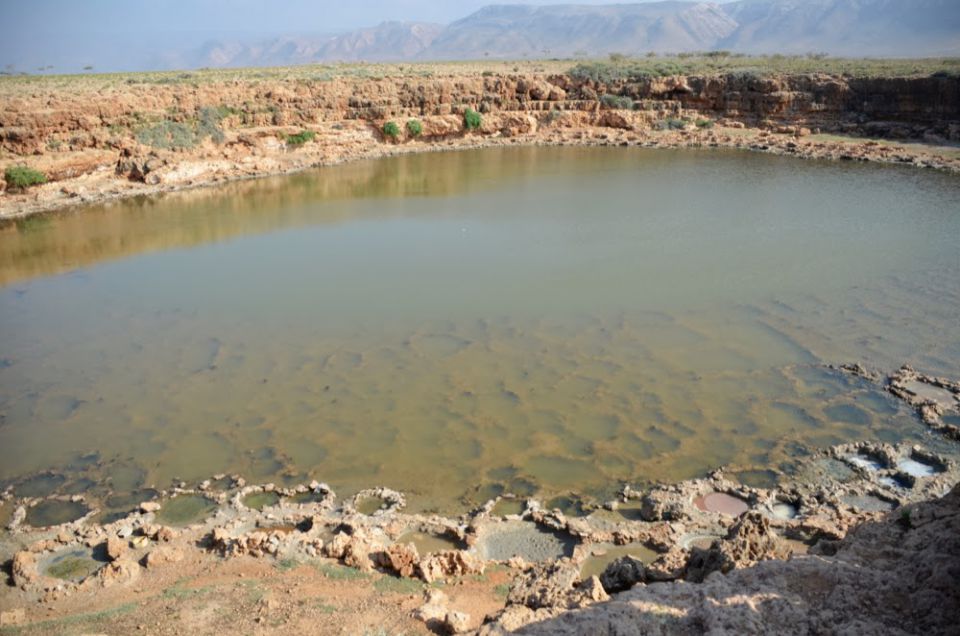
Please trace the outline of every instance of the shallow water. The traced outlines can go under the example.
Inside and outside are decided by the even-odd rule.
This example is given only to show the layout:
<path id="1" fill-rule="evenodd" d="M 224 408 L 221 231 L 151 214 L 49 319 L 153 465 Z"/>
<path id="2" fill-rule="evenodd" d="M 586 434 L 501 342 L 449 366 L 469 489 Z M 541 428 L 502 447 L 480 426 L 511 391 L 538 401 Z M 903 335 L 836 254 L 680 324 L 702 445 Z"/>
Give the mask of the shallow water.
<path id="1" fill-rule="evenodd" d="M 930 374 L 960 376 L 960 213 L 960 178 L 905 168 L 816 162 L 730 152 L 555 148 L 521 148 L 404 157 L 113 205 L 21 223 L 0 232 L 0 482 L 12 483 L 47 469 L 93 480 L 113 494 L 238 472 L 252 482 L 291 484 L 317 478 L 345 495 L 377 484 L 405 491 L 411 508 L 457 511 L 488 493 L 543 497 L 580 492 L 604 500 L 623 482 L 687 479 L 729 462 L 747 471 L 786 465 L 799 449 L 862 439 L 929 439 L 910 411 L 863 383 L 828 372 L 820 364 L 856 361 L 891 370 L 906 362 Z"/>

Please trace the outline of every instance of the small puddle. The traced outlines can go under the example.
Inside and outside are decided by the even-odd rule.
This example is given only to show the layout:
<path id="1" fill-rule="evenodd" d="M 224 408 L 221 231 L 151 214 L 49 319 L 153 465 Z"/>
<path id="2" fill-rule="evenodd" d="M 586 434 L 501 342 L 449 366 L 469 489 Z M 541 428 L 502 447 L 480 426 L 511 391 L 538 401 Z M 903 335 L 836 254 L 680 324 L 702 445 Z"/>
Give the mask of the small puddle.
<path id="1" fill-rule="evenodd" d="M 490 512 L 491 516 L 503 517 L 516 515 L 520 515 L 524 512 L 526 505 L 524 501 L 517 499 L 508 499 L 502 499 L 497 502 Z"/>
<path id="2" fill-rule="evenodd" d="M 265 508 L 277 505 L 280 501 L 280 497 L 276 492 L 270 491 L 263 491 L 249 494 L 244 497 L 242 501 L 243 505 L 253 510 L 261 511 Z"/>
<path id="3" fill-rule="evenodd" d="M 205 519 L 217 509 L 217 503 L 201 495 L 180 495 L 161 502 L 161 508 L 156 514 L 157 521 L 170 526 L 185 526 L 200 522 Z"/>
<path id="4" fill-rule="evenodd" d="M 856 473 L 845 463 L 833 458 L 827 458 L 822 460 L 818 461 L 819 466 L 823 471 L 825 475 L 841 483 L 849 481 L 856 477 Z"/>
<path id="5" fill-rule="evenodd" d="M 307 504 L 323 502 L 326 498 L 325 493 L 312 491 L 307 491 L 309 492 L 298 493 L 288 498 L 288 501 L 293 504 Z"/>
<path id="6" fill-rule="evenodd" d="M 365 497 L 359 500 L 356 504 L 356 510 L 363 515 L 371 516 L 377 512 L 388 508 L 389 502 L 382 498 L 373 496 L 375 497 Z"/>
<path id="7" fill-rule="evenodd" d="M 20 497 L 44 497 L 52 494 L 66 482 L 66 477 L 62 475 L 54 473 L 45 473 L 31 477 L 16 485 L 14 489 L 15 494 Z"/>
<path id="8" fill-rule="evenodd" d="M 154 500 L 160 493 L 154 489 L 140 489 L 132 492 L 114 494 L 107 498 L 105 502 L 108 509 L 116 511 L 121 511 L 132 510 L 136 508 L 142 503 Z"/>
<path id="9" fill-rule="evenodd" d="M 920 399 L 934 401 L 942 405 L 956 408 L 957 404 L 956 398 L 952 392 L 946 389 L 939 387 L 920 381 L 915 380 L 908 382 L 903 385 L 905 389 Z"/>
<path id="10" fill-rule="evenodd" d="M 884 512 L 892 510 L 897 506 L 893 503 L 871 495 L 848 495 L 841 498 L 844 503 L 865 512 Z"/>
<path id="11" fill-rule="evenodd" d="M 54 526 L 72 522 L 80 519 L 91 511 L 83 502 L 55 500 L 47 500 L 27 509 L 25 521 L 31 526 L 36 528 Z"/>
<path id="12" fill-rule="evenodd" d="M 568 517 L 582 517 L 587 516 L 588 512 L 587 507 L 581 498 L 574 496 L 559 496 L 553 498 L 546 502 L 545 507 L 550 510 L 558 509 L 563 514 Z"/>
<path id="13" fill-rule="evenodd" d="M 772 506 L 772 513 L 775 518 L 783 520 L 791 520 L 797 517 L 799 513 L 798 507 L 794 504 L 785 502 L 781 502 Z"/>
<path id="14" fill-rule="evenodd" d="M 466 546 L 454 539 L 423 532 L 414 531 L 410 531 L 399 537 L 396 542 L 398 544 L 406 544 L 410 543 L 414 544 L 418 552 L 421 556 L 433 553 L 452 550 L 458 550 L 465 549 Z"/>
<path id="15" fill-rule="evenodd" d="M 486 560 L 505 561 L 518 556 L 529 562 L 540 562 L 553 560 L 572 555 L 577 542 L 573 537 L 540 529 L 535 523 L 521 521 L 512 521 L 497 525 L 482 536 L 473 549 L 477 555 Z"/>
<path id="16" fill-rule="evenodd" d="M 936 466 L 913 458 L 906 458 L 897 463 L 897 469 L 913 477 L 929 477 L 943 471 Z"/>
<path id="17" fill-rule="evenodd" d="M 704 512 L 716 513 L 731 516 L 739 516 L 749 510 L 749 504 L 741 498 L 724 493 L 715 492 L 696 498 L 694 501 L 695 506 L 700 510 Z"/>
<path id="18" fill-rule="evenodd" d="M 92 551 L 80 549 L 54 555 L 40 564 L 39 570 L 45 575 L 54 578 L 79 583 L 96 572 L 104 565 L 104 561 L 95 559 Z"/>
<path id="19" fill-rule="evenodd" d="M 860 453 L 846 457 L 846 461 L 855 466 L 871 471 L 876 471 L 882 469 L 883 465 L 875 459 L 867 455 Z"/>
<path id="20" fill-rule="evenodd" d="M 630 556 L 639 560 L 645 564 L 649 564 L 657 558 L 658 554 L 640 543 L 633 543 L 619 546 L 612 544 L 599 544 L 591 549 L 591 555 L 584 562 L 581 568 L 581 576 L 584 581 L 593 576 L 600 576 L 612 562 L 625 556 Z"/>

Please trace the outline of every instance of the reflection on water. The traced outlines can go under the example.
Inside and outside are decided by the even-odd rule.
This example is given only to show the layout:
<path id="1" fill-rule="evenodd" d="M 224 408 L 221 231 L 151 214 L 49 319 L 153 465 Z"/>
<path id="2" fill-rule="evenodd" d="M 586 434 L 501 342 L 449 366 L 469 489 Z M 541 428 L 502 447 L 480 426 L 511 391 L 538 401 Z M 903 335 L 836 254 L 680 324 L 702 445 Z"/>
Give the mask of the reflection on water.
<path id="1" fill-rule="evenodd" d="M 320 478 L 346 494 L 378 484 L 406 491 L 414 508 L 456 509 L 479 494 L 606 495 L 621 482 L 687 478 L 732 461 L 748 472 L 787 467 L 799 449 L 864 438 L 888 441 L 927 435 L 907 410 L 869 386 L 824 371 L 819 364 L 855 360 L 888 369 L 907 361 L 931 373 L 960 376 L 960 256 L 960 180 L 952 176 L 878 166 L 845 166 L 724 152 L 678 152 L 623 149 L 508 149 L 403 157 L 99 208 L 0 233 L 0 431 L 0 480 L 14 481 L 50 468 L 59 476 L 35 476 L 21 487 L 57 490 L 90 478 L 106 492 L 123 493 L 224 472 L 281 484 Z"/>

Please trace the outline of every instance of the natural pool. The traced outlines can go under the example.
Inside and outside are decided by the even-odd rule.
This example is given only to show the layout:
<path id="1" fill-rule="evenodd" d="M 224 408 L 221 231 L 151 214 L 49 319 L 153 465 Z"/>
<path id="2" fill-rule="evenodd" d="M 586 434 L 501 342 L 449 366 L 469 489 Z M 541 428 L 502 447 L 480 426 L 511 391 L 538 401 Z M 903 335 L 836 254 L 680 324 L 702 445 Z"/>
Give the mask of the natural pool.
<path id="1" fill-rule="evenodd" d="M 514 148 L 401 157 L 118 204 L 21 222 L 0 232 L 0 482 L 63 493 L 82 483 L 104 499 L 182 480 L 196 482 L 217 473 L 240 473 L 252 482 L 326 481 L 343 496 L 378 484 L 406 492 L 411 508 L 455 511 L 490 494 L 608 497 L 622 481 L 680 480 L 732 462 L 744 475 L 785 468 L 803 449 L 861 439 L 926 441 L 928 434 L 906 408 L 869 386 L 826 371 L 822 364 L 857 361 L 890 370 L 906 361 L 929 373 L 960 377 L 960 178 L 908 168 L 806 161 L 735 152 L 564 148 Z"/>

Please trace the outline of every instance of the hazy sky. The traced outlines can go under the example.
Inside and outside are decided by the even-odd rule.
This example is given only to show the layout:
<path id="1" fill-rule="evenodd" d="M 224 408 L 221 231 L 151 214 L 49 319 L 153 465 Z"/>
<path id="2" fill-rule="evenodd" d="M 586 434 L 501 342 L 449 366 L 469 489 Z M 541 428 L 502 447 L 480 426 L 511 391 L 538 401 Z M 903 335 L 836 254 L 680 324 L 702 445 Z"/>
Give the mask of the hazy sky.
<path id="1" fill-rule="evenodd" d="M 0 68 L 13 64 L 17 70 L 35 72 L 39 66 L 54 65 L 54 72 L 77 72 L 86 64 L 119 68 L 133 68 L 144 63 L 150 55 L 187 46 L 199 46 L 211 38 L 250 37 L 280 34 L 328 33 L 375 25 L 386 20 L 428 21 L 446 23 L 465 16 L 486 4 L 557 4 L 564 0 L 330 0 L 121 0 L 0 0 L 3 9 L 0 24 Z M 613 4 L 612 0 L 574 0 L 579 4 Z"/>

